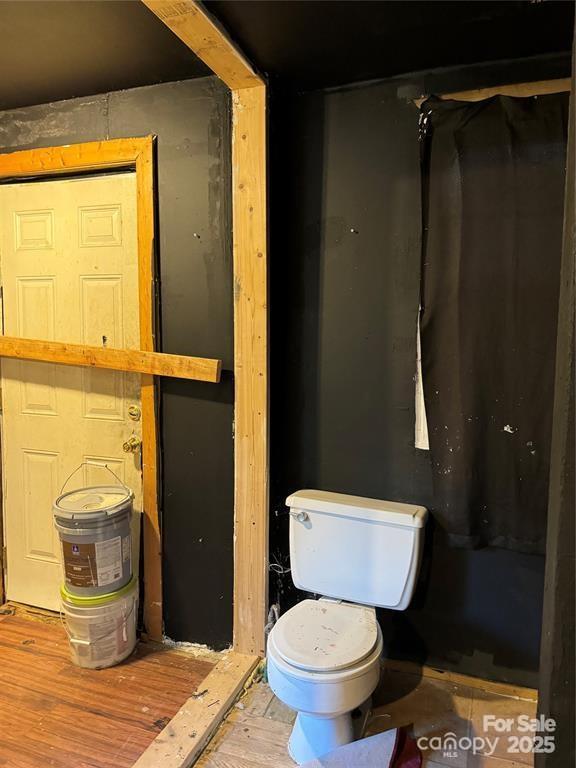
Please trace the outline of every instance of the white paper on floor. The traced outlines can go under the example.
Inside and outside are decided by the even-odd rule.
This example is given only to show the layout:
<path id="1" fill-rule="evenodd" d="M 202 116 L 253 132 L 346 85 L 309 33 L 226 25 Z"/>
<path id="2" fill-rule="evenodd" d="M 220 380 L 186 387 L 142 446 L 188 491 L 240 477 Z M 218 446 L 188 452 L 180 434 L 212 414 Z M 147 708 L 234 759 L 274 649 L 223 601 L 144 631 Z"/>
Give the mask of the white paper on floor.
<path id="1" fill-rule="evenodd" d="M 301 768 L 389 768 L 391 763 L 397 736 L 397 729 L 392 729 L 385 732 L 347 744 L 321 757 L 305 763 Z"/>

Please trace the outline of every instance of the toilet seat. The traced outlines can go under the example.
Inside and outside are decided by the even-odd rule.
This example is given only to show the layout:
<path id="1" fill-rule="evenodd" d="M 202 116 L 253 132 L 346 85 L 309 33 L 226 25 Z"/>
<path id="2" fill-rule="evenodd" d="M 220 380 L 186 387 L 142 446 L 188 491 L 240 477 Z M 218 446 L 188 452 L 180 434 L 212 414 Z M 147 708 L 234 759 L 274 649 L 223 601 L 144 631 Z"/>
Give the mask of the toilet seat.
<path id="1" fill-rule="evenodd" d="M 380 635 L 374 609 L 362 605 L 326 600 L 308 600 L 299 603 L 280 618 L 271 631 L 269 641 L 280 658 L 291 667 L 307 672 L 327 674 L 347 669 L 358 664 L 371 655 L 379 641 Z"/>

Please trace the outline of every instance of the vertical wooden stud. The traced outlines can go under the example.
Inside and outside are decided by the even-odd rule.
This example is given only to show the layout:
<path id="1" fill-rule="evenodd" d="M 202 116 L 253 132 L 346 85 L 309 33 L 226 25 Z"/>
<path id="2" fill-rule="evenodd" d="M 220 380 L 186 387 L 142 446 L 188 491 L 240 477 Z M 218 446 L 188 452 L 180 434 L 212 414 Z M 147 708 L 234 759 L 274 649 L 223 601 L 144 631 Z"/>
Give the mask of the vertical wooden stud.
<path id="1" fill-rule="evenodd" d="M 246 654 L 265 655 L 264 634 L 268 602 L 268 323 L 267 302 L 267 189 L 266 84 L 221 27 L 197 0 L 142 0 L 149 9 L 206 64 L 231 89 L 233 104 L 232 160 L 233 208 L 235 382 L 235 517 L 234 542 L 234 651 Z"/>
<path id="2" fill-rule="evenodd" d="M 144 627 L 151 638 L 159 640 L 163 635 L 162 606 L 162 557 L 161 536 L 158 503 L 157 426 L 156 399 L 154 377 L 150 375 L 142 375 L 141 380 L 142 439 L 143 501 L 143 523 L 144 575 Z M 153 320 L 154 316 L 154 265 L 153 144 L 151 138 L 139 155 L 136 162 L 139 269 L 140 344 L 142 350 L 153 351 L 155 347 Z"/>
<path id="3" fill-rule="evenodd" d="M 266 158 L 266 89 L 264 85 L 233 91 L 233 126 L 232 149 L 234 289 L 235 389 L 235 505 L 234 650 L 246 654 L 265 655 L 264 636 L 268 598 L 268 364 Z"/>

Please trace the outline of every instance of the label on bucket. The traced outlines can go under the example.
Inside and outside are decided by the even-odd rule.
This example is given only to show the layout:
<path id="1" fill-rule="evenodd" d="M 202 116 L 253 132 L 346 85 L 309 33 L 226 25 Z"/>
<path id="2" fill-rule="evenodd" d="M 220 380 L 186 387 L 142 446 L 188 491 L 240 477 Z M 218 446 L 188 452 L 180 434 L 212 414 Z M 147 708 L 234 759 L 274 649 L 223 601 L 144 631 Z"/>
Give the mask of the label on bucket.
<path id="1" fill-rule="evenodd" d="M 75 543 L 62 541 L 64 569 L 66 583 L 76 587 L 102 587 L 113 583 L 122 577 L 123 569 L 123 563 L 126 559 L 123 555 L 122 539 L 118 536 L 106 541 L 91 543 Z"/>
<path id="2" fill-rule="evenodd" d="M 122 577 L 122 541 L 120 536 L 104 541 L 95 543 L 98 586 L 105 586 L 113 583 Z"/>

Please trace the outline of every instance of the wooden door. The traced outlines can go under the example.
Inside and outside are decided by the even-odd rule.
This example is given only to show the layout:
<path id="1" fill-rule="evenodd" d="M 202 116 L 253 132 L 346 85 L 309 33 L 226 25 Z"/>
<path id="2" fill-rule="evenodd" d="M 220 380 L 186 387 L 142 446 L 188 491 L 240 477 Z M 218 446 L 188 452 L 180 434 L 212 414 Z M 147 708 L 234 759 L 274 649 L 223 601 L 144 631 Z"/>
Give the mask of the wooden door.
<path id="1" fill-rule="evenodd" d="M 62 579 L 59 540 L 52 521 L 52 505 L 67 477 L 81 466 L 66 488 L 115 482 L 101 466 L 108 465 L 136 494 L 135 509 L 141 510 L 140 399 L 140 375 L 36 362 L 5 359 L 1 360 L 3 509 L 7 559 L 6 592 L 8 599 L 56 610 L 59 605 L 59 587 Z M 7 335 L 120 348 L 139 348 L 138 261 L 136 218 L 136 181 L 134 172 L 0 185 L 0 277 L 3 290 L 3 333 Z M 136 452 L 125 453 L 123 445 L 130 440 Z"/>

